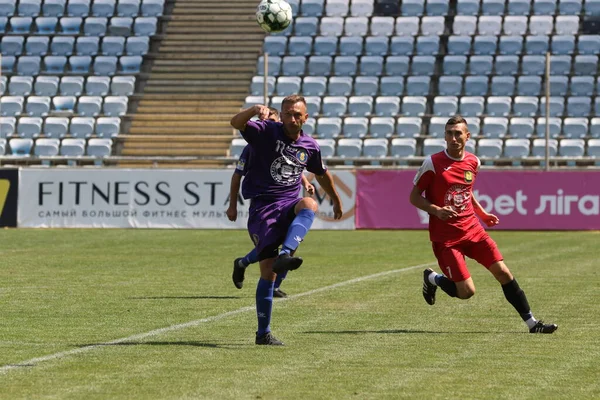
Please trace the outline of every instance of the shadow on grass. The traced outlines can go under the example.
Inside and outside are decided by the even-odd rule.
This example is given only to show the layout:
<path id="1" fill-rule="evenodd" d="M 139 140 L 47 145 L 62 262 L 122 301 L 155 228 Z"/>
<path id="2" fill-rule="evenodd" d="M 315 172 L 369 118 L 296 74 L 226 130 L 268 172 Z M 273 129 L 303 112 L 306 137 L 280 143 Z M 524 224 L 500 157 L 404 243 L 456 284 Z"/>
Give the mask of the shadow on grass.
<path id="1" fill-rule="evenodd" d="M 81 345 L 77 345 L 78 347 L 101 346 L 141 346 L 145 345 L 152 346 L 188 346 L 195 347 L 218 348 L 230 348 L 234 347 L 247 346 L 246 344 L 226 343 L 213 343 L 194 341 L 150 341 L 148 342 L 133 342 L 111 343 L 85 344 Z"/>
<path id="2" fill-rule="evenodd" d="M 338 334 L 342 335 L 345 334 L 349 335 L 372 334 L 497 334 L 499 333 L 504 334 L 508 333 L 512 334 L 521 333 L 523 332 L 503 332 L 481 331 L 447 331 L 425 330 L 397 329 L 390 330 L 355 330 L 333 331 L 306 331 L 302 333 L 309 334 Z"/>
<path id="3" fill-rule="evenodd" d="M 153 297 L 132 297 L 128 299 L 135 300 L 152 300 L 173 299 L 214 299 L 218 300 L 225 299 L 240 299 L 244 297 L 238 296 L 157 296 Z"/>

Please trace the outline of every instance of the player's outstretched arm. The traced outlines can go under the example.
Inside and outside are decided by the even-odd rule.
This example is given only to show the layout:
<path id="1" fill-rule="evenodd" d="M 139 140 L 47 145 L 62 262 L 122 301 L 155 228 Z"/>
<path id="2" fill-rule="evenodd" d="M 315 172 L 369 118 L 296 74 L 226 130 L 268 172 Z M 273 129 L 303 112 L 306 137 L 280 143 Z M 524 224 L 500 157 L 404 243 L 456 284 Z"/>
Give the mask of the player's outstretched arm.
<path id="1" fill-rule="evenodd" d="M 230 125 L 237 130 L 244 132 L 247 123 L 250 119 L 256 115 L 261 119 L 267 119 L 269 115 L 269 108 L 263 105 L 255 105 L 241 111 L 231 118 Z"/>
<path id="2" fill-rule="evenodd" d="M 237 217 L 237 202 L 239 190 L 242 176 L 237 173 L 233 173 L 231 180 L 230 187 L 229 206 L 226 212 L 227 217 L 231 221 L 236 221 Z"/>
<path id="3" fill-rule="evenodd" d="M 432 203 L 424 197 L 422 195 L 423 190 L 421 190 L 416 184 L 411 191 L 409 199 L 411 204 L 416 207 L 444 221 L 450 218 L 453 218 L 459 215 L 450 206 L 440 207 Z"/>
<path id="4" fill-rule="evenodd" d="M 325 171 L 325 174 L 320 176 L 315 174 L 315 177 L 320 186 L 324 189 L 327 194 L 332 199 L 333 203 L 334 219 L 340 219 L 343 213 L 342 210 L 342 203 L 339 195 L 335 187 L 332 176 L 329 171 Z"/>
<path id="5" fill-rule="evenodd" d="M 472 203 L 474 211 L 479 218 L 489 227 L 497 225 L 499 223 L 499 219 L 496 215 L 488 213 L 485 210 L 477 200 L 473 194 L 472 197 Z"/>

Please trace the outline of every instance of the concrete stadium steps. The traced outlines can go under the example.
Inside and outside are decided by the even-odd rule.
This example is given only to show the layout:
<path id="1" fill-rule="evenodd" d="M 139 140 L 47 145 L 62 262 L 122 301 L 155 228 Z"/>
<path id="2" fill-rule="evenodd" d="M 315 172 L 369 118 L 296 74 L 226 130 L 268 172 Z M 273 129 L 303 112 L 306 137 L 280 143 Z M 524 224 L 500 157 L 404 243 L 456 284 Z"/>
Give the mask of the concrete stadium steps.
<path id="1" fill-rule="evenodd" d="M 121 155 L 214 157 L 227 156 L 234 132 L 229 123 L 232 116 L 241 109 L 249 92 L 250 81 L 256 72 L 256 61 L 262 50 L 262 45 L 265 35 L 256 23 L 254 16 L 258 0 L 230 0 L 225 7 L 219 0 L 176 0 L 171 15 L 165 16 L 166 27 L 158 50 L 148 56 L 152 63 L 152 68 L 130 123 L 128 133 L 121 142 Z M 187 160 L 181 164 L 196 167 L 205 163 L 192 163 Z M 127 161 L 119 165 L 137 164 Z M 155 161 L 145 164 L 156 165 Z M 222 168 L 222 164 L 212 163 Z"/>

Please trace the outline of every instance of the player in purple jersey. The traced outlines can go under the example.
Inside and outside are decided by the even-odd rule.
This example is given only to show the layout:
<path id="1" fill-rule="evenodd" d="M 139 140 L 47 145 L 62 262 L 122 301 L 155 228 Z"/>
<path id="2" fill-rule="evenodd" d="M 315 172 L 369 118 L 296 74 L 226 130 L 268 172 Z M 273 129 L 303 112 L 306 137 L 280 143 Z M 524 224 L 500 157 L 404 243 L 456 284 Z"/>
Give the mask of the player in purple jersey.
<path id="1" fill-rule="evenodd" d="M 302 132 L 302 126 L 308 117 L 305 100 L 302 96 L 292 95 L 283 99 L 282 104 L 281 123 L 268 121 L 269 109 L 263 105 L 256 105 L 241 111 L 231 119 L 231 125 L 241 133 L 251 147 L 253 160 L 252 165 L 242 183 L 242 195 L 251 199 L 248 223 L 248 231 L 256 247 L 261 273 L 256 292 L 256 305 L 258 321 L 258 329 L 255 343 L 261 345 L 280 345 L 284 344 L 273 336 L 270 329 L 275 274 L 299 268 L 303 259 L 291 255 L 306 235 L 311 226 L 318 208 L 317 202 L 310 197 L 298 198 L 301 185 L 301 177 L 305 169 L 315 174 L 317 181 L 333 201 L 334 219 L 342 218 L 341 200 L 335 188 L 332 177 L 323 164 L 319 147 L 315 140 Z M 258 121 L 250 121 L 256 115 L 260 117 Z"/>
<path id="2" fill-rule="evenodd" d="M 237 208 L 239 191 L 242 177 L 246 175 L 251 165 L 251 149 L 248 144 L 243 150 L 239 158 L 234 172 L 231 179 L 229 205 L 226 214 L 230 221 L 236 221 L 238 212 Z M 243 283 L 245 276 L 245 269 L 251 264 L 258 262 L 258 255 L 255 246 L 246 256 L 235 259 L 232 277 L 233 282 L 237 289 L 243 288 Z M 287 274 L 287 271 L 277 275 L 274 285 L 273 297 L 284 298 L 288 296 L 280 287 Z M 302 185 L 305 191 L 311 196 L 314 194 L 315 190 L 313 186 L 303 174 L 302 176 Z M 275 122 L 280 122 L 279 111 L 273 107 L 269 107 L 270 112 L 268 119 Z"/>

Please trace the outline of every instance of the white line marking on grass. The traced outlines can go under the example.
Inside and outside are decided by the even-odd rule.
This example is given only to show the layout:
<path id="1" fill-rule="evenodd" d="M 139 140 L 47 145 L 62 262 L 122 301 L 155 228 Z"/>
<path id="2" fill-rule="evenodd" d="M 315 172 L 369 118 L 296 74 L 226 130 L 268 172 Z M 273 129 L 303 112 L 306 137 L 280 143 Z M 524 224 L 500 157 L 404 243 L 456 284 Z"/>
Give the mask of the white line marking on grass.
<path id="1" fill-rule="evenodd" d="M 25 367 L 32 367 L 43 362 L 60 359 L 70 356 L 80 354 L 106 346 L 114 345 L 143 339 L 165 333 L 197 326 L 202 324 L 217 321 L 232 316 L 246 312 L 255 310 L 255 305 L 244 307 L 218 315 L 191 321 L 162 328 L 103 343 L 90 345 L 45 356 L 34 358 L 14 364 L 5 365 L 0 368 L 0 374 L 5 374 L 11 370 L 18 369 Z M 428 263 L 394 270 L 386 271 L 341 282 L 294 295 L 278 300 L 278 303 L 315 294 L 360 282 L 424 267 L 435 265 L 435 263 Z"/>

